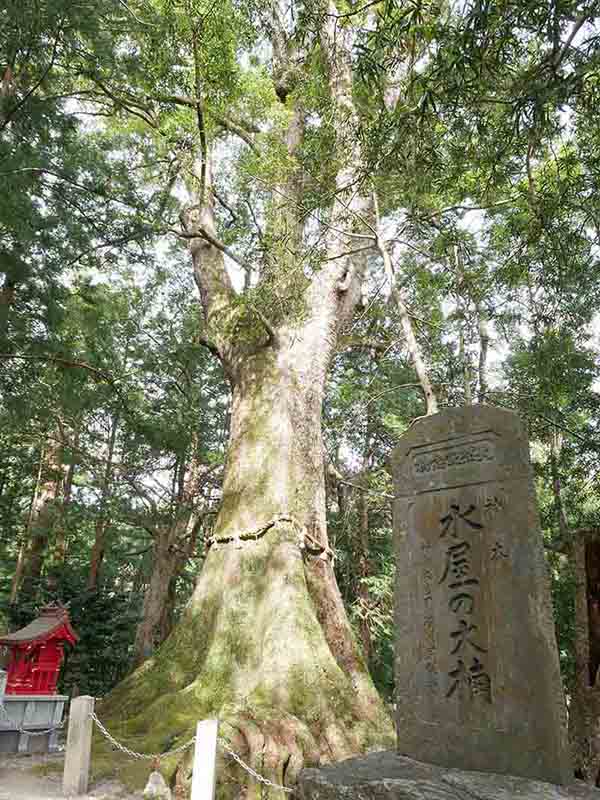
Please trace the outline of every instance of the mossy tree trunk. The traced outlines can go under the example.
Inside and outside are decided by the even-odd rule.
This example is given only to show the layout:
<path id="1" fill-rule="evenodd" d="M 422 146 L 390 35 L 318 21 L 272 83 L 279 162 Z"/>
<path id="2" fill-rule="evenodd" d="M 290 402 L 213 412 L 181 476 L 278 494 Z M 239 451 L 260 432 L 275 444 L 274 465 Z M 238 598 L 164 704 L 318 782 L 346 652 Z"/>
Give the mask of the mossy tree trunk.
<path id="1" fill-rule="evenodd" d="M 180 510 L 178 515 L 171 525 L 156 530 L 154 534 L 152 569 L 144 597 L 142 616 L 136 632 L 134 645 L 133 666 L 137 667 L 143 663 L 166 638 L 171 629 L 170 619 L 174 597 L 174 583 L 196 546 L 197 516 L 190 508 Z"/>
<path id="2" fill-rule="evenodd" d="M 368 251 L 375 243 L 369 182 L 364 180 L 352 88 L 352 29 L 338 25 L 336 6 L 323 2 L 313 38 L 290 35 L 274 8 L 269 28 L 274 53 L 273 80 L 289 123 L 283 137 L 289 164 L 274 189 L 258 286 L 248 302 L 234 290 L 223 256 L 231 251 L 220 241 L 215 219 L 208 149 L 204 145 L 197 171 L 200 186 L 197 201 L 180 214 L 202 303 L 208 345 L 219 356 L 232 387 L 230 438 L 223 482 L 222 502 L 197 586 L 181 621 L 161 648 L 112 693 L 99 711 L 129 742 L 148 751 L 165 750 L 191 736 L 197 718 L 219 716 L 222 734 L 245 760 L 272 781 L 291 784 L 303 764 L 338 759 L 393 743 L 393 728 L 384 705 L 376 691 L 350 626 L 335 578 L 327 535 L 321 418 L 326 378 L 339 334 L 350 321 L 361 296 Z M 302 205 L 303 170 L 300 157 L 305 115 L 293 92 L 303 81 L 302 64 L 309 63 L 306 46 L 327 55 L 326 73 L 331 99 L 331 129 L 335 136 L 337 172 L 324 211 L 328 221 L 321 231 L 324 255 L 317 268 L 312 268 L 302 230 L 308 217 Z M 244 773 L 237 777 L 255 797 L 261 788 Z"/>
<path id="3" fill-rule="evenodd" d="M 142 614 L 136 633 L 132 666 L 139 667 L 171 633 L 177 578 L 196 549 L 199 529 L 203 520 L 210 512 L 203 490 L 215 467 L 203 464 L 199 457 L 200 448 L 197 435 L 192 435 L 194 453 L 187 463 L 176 465 L 174 482 L 178 483 L 178 491 L 174 498 L 172 518 L 168 523 L 147 528 L 153 534 L 152 565 L 149 581 L 144 594 Z"/>
<path id="4" fill-rule="evenodd" d="M 303 763 L 340 759 L 376 746 L 392 745 L 391 725 L 352 634 L 335 579 L 327 542 L 320 416 L 324 376 L 316 382 L 318 352 L 290 335 L 285 345 L 268 347 L 240 361 L 234 380 L 230 446 L 225 475 L 222 506 L 202 571 L 185 615 L 161 649 L 115 691 L 101 712 L 109 718 L 129 719 L 124 731 L 129 741 L 142 742 L 147 750 L 161 749 L 172 736 L 179 743 L 191 734 L 196 719 L 217 715 L 222 723 L 221 731 L 241 756 L 269 779 L 290 784 Z"/>

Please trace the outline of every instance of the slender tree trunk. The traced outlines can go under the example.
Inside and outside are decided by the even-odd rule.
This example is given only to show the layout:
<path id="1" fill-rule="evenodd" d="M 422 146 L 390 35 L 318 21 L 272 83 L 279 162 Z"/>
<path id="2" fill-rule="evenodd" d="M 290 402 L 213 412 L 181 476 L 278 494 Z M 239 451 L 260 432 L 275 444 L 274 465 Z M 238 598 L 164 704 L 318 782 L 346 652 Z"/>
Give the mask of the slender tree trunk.
<path id="1" fill-rule="evenodd" d="M 398 311 L 401 325 L 409 353 L 426 400 L 427 415 L 438 413 L 438 402 L 429 377 L 429 373 L 422 353 L 422 349 L 415 335 L 411 317 L 401 291 L 397 284 L 395 270 L 386 244 L 379 232 L 379 215 L 377 195 L 373 192 L 373 203 L 375 212 L 376 236 L 377 247 L 382 257 L 386 275 L 390 284 L 391 292 L 390 296 Z"/>
<path id="2" fill-rule="evenodd" d="M 106 462 L 101 491 L 100 507 L 95 526 L 95 538 L 90 558 L 90 567 L 87 585 L 88 591 L 97 591 L 100 569 L 104 558 L 106 543 L 106 533 L 110 522 L 107 505 L 109 501 L 111 486 L 113 461 L 116 437 L 119 421 L 116 415 L 112 420 L 111 424 Z"/>
<path id="3" fill-rule="evenodd" d="M 76 464 L 72 452 L 64 479 L 62 490 L 62 500 L 60 517 L 56 524 L 54 543 L 53 560 L 59 569 L 64 565 L 66 559 L 67 547 L 67 523 L 66 516 L 71 503 L 73 486 L 76 469 Z M 74 436 L 74 442 L 76 448 L 78 446 L 79 438 L 79 434 L 77 431 Z"/>
<path id="4" fill-rule="evenodd" d="M 15 299 L 17 284 L 6 276 L 4 282 L 0 290 L 0 343 L 5 340 L 7 331 L 10 312 Z"/>
<path id="5" fill-rule="evenodd" d="M 153 553 L 152 570 L 149 582 L 145 592 L 141 620 L 137 628 L 134 646 L 133 667 L 137 667 L 153 654 L 157 647 L 161 645 L 171 631 L 172 609 L 168 606 L 174 602 L 174 583 L 189 556 L 193 551 L 195 542 L 194 533 L 196 525 L 196 516 L 192 509 L 184 510 L 170 527 L 156 531 Z"/>
<path id="6" fill-rule="evenodd" d="M 57 438 L 50 437 L 42 449 L 36 489 L 30 511 L 25 538 L 25 545 L 23 557 L 19 559 L 15 573 L 11 595 L 11 602 L 16 602 L 19 590 L 19 584 L 22 580 L 21 591 L 30 594 L 34 591 L 41 575 L 51 533 L 60 509 L 63 474 L 62 455 L 62 448 Z"/>
<path id="7" fill-rule="evenodd" d="M 595 676 L 591 676 L 591 648 L 590 611 L 599 610 L 590 596 L 588 574 L 588 564 L 586 536 L 582 533 L 572 534 L 569 527 L 563 500 L 559 463 L 561 444 L 561 436 L 556 432 L 552 435 L 550 454 L 554 506 L 560 534 L 561 545 L 567 548 L 575 580 L 574 650 L 575 662 L 574 685 L 569 710 L 569 731 L 575 774 L 581 779 L 590 781 L 594 779 L 593 769 L 597 771 L 599 755 L 595 732 L 598 722 L 593 710 L 598 704 L 598 693 L 594 688 Z"/>
<path id="8" fill-rule="evenodd" d="M 204 480 L 212 470 L 201 463 L 196 455 L 199 451 L 197 436 L 192 435 L 193 454 L 187 467 L 182 463 L 174 474 L 174 488 L 178 486 L 175 518 L 171 525 L 157 529 L 155 534 L 151 575 L 145 592 L 141 620 L 137 628 L 134 646 L 133 668 L 140 666 L 171 633 L 176 579 L 195 549 L 201 517 L 198 511 L 198 497 Z"/>
<path id="9" fill-rule="evenodd" d="M 464 322 L 461 322 L 461 328 L 459 334 L 459 362 L 462 368 L 463 378 L 464 402 L 465 405 L 472 405 L 471 371 L 468 353 L 465 344 L 464 330 L 465 326 Z"/>
<path id="10" fill-rule="evenodd" d="M 358 554 L 358 588 L 357 595 L 362 608 L 360 624 L 360 634 L 364 656 L 368 665 L 371 659 L 372 651 L 372 639 L 368 614 L 372 600 L 370 592 L 365 582 L 372 574 L 370 558 L 369 513 L 367 496 L 365 492 L 356 491 L 356 501 L 358 520 L 359 543 Z"/>
<path id="11" fill-rule="evenodd" d="M 584 537 L 576 537 L 571 546 L 571 561 L 575 579 L 575 648 L 575 665 L 574 688 L 569 709 L 569 732 L 576 775 L 582 779 L 589 779 L 591 774 L 591 731 L 590 727 L 591 723 L 589 703 L 590 685 L 589 679 L 590 661 L 588 604 L 585 547 Z"/>
<path id="12" fill-rule="evenodd" d="M 459 318 L 459 362 L 462 373 L 464 398 L 464 404 L 468 406 L 472 404 L 473 400 L 473 395 L 471 383 L 472 375 L 470 358 L 466 344 L 467 322 L 467 286 L 465 281 L 463 259 L 458 246 L 454 244 L 454 264 L 456 273 L 457 297 L 457 314 Z"/>
<path id="13" fill-rule="evenodd" d="M 174 574 L 177 559 L 170 546 L 173 537 L 170 529 L 157 531 L 153 552 L 153 565 L 148 585 L 145 592 L 142 614 L 142 618 L 137 628 L 134 646 L 133 667 L 136 668 L 152 655 L 160 642 L 158 637 L 166 603 L 170 584 Z"/>
<path id="14" fill-rule="evenodd" d="M 560 452 L 562 447 L 562 437 L 558 432 L 553 431 L 550 446 L 550 454 L 552 481 L 552 488 L 554 500 L 555 512 L 557 518 L 561 544 L 568 545 L 570 538 L 570 532 L 562 495 L 562 486 L 559 467 Z"/>
<path id="15" fill-rule="evenodd" d="M 489 337 L 488 320 L 487 315 L 480 302 L 477 307 L 479 336 L 480 346 L 478 368 L 478 380 L 479 384 L 478 397 L 479 404 L 486 402 L 488 389 L 487 374 L 487 361 L 489 342 Z"/>
<path id="16" fill-rule="evenodd" d="M 174 625 L 174 618 L 176 599 L 176 588 L 178 576 L 181 570 L 178 570 L 171 579 L 167 590 L 166 599 L 163 605 L 163 611 L 160 619 L 158 628 L 159 638 L 159 645 L 163 643 L 172 632 Z"/>
<path id="17" fill-rule="evenodd" d="M 44 448 L 42 447 L 40 451 L 40 458 L 35 485 L 30 505 L 27 522 L 22 536 L 16 565 L 11 585 L 10 603 L 15 604 L 17 600 L 19 590 L 23 576 L 25 564 L 25 556 L 29 540 L 30 531 L 34 512 L 36 504 L 36 499 L 41 488 L 41 482 L 43 466 Z"/>

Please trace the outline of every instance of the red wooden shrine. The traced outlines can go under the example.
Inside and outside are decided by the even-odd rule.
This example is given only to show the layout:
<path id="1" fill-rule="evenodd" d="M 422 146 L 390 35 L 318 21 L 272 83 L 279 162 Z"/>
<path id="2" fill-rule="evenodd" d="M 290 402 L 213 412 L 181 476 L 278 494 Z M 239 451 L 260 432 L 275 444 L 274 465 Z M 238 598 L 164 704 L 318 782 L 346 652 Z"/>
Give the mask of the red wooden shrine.
<path id="1" fill-rule="evenodd" d="M 58 605 L 49 605 L 41 610 L 40 616 L 19 631 L 0 637 L 0 645 L 9 648 L 10 656 L 7 668 L 6 694 L 27 695 L 42 695 L 55 694 L 60 669 L 63 659 L 63 648 L 65 643 L 74 645 L 78 638 L 71 626 L 67 609 Z"/>

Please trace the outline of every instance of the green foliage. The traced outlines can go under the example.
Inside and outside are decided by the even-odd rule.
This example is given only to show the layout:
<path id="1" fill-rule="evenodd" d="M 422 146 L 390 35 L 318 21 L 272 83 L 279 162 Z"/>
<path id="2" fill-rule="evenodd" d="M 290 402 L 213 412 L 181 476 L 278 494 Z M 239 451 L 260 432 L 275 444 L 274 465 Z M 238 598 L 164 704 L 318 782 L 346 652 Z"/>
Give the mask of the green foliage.
<path id="1" fill-rule="evenodd" d="M 36 617 L 44 603 L 54 601 L 58 598 L 68 605 L 71 622 L 79 638 L 74 648 L 67 647 L 58 687 L 59 692 L 70 694 L 75 690 L 80 694 L 87 694 L 98 697 L 106 693 L 127 674 L 130 661 L 136 622 L 141 610 L 139 596 L 111 591 L 91 593 L 85 591 L 86 572 L 84 561 L 83 568 L 77 573 L 73 569 L 62 570 L 59 584 L 54 592 L 48 592 L 44 583 L 34 587 L 35 594 L 29 597 L 21 592 L 18 606 L 4 604 L 2 611 L 11 630 L 16 630 L 24 626 Z"/>
<path id="2" fill-rule="evenodd" d="M 0 39 L 0 368 L 0 611 L 13 626 L 25 623 L 48 598 L 68 601 L 82 640 L 64 668 L 63 687 L 102 694 L 127 672 L 142 596 L 151 572 L 157 531 L 173 523 L 180 509 L 182 476 L 192 457 L 212 471 L 194 502 L 213 513 L 217 505 L 228 434 L 229 386 L 203 342 L 205 331 L 182 244 L 166 240 L 183 208 L 203 198 L 207 154 L 212 152 L 218 238 L 243 266 L 230 272 L 243 285 L 228 323 L 251 347 L 267 340 L 263 316 L 274 324 L 305 319 L 308 282 L 322 270 L 336 171 L 349 157 L 335 143 L 342 126 L 329 96 L 327 56 L 318 37 L 325 20 L 311 2 L 289 12 L 286 46 L 294 56 L 290 74 L 278 74 L 273 62 L 273 22 L 260 4 L 246 0 L 81 0 L 34 0 L 5 2 Z M 583 2 L 381 2 L 371 4 L 338 3 L 338 31 L 354 30 L 353 91 L 359 122 L 343 133 L 359 142 L 363 168 L 356 186 L 367 196 L 375 189 L 397 280 L 441 406 L 479 399 L 517 409 L 530 426 L 544 534 L 550 546 L 559 542 L 561 503 L 570 531 L 598 524 L 598 348 L 600 176 L 599 48 L 594 7 Z M 324 409 L 326 454 L 339 476 L 329 481 L 328 521 L 339 584 L 359 638 L 368 630 L 370 667 L 383 694 L 392 693 L 392 566 L 389 455 L 398 438 L 426 408 L 399 318 L 374 250 L 369 256 L 366 306 L 341 334 L 327 389 Z M 41 574 L 13 606 L 7 600 L 46 453 L 57 439 L 61 447 Z M 567 557 L 549 555 L 563 672 L 568 686 L 573 680 L 573 575 Z M 98 591 L 86 590 L 91 550 L 99 523 L 106 523 L 107 546 Z M 200 556 L 195 551 L 175 581 L 174 616 L 187 600 Z M 302 142 L 294 151 L 287 138 L 290 119 L 305 118 Z M 107 471 L 107 454 L 114 429 L 114 462 Z M 71 496 L 65 490 L 71 466 Z"/>

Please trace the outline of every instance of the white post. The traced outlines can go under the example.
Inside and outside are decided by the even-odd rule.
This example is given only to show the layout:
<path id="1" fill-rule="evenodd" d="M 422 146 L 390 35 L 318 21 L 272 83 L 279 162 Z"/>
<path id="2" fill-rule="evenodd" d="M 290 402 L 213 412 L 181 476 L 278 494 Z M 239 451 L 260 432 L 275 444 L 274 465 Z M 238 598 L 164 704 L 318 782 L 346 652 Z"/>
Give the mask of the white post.
<path id="1" fill-rule="evenodd" d="M 216 779 L 216 758 L 218 727 L 218 719 L 208 719 L 197 723 L 192 780 L 191 800 L 214 800 Z"/>
<path id="2" fill-rule="evenodd" d="M 94 709 L 94 698 L 90 696 L 80 696 L 72 700 L 70 708 L 68 733 L 63 776 L 63 791 L 66 796 L 73 796 L 86 794 L 88 789 L 93 723 L 91 716 Z"/>

